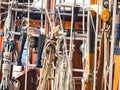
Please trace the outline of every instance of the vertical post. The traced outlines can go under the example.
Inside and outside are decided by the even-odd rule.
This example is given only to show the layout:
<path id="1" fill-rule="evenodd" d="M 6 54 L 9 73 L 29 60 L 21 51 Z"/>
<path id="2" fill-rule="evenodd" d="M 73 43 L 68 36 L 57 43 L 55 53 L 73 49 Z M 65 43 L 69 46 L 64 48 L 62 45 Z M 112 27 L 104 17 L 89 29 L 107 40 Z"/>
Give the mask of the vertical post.
<path id="1" fill-rule="evenodd" d="M 114 44 L 115 30 L 115 23 L 116 11 L 117 5 L 116 7 L 117 3 L 117 0 L 114 0 L 114 1 L 113 5 L 114 3 L 113 8 L 113 14 L 112 27 L 112 33 L 111 38 L 112 36 L 111 41 L 110 53 L 111 51 L 110 56 L 110 64 L 109 69 L 110 67 L 109 78 L 109 84 L 108 89 L 111 90 L 112 90 L 112 85 L 113 71 L 113 62 L 114 48 Z"/>

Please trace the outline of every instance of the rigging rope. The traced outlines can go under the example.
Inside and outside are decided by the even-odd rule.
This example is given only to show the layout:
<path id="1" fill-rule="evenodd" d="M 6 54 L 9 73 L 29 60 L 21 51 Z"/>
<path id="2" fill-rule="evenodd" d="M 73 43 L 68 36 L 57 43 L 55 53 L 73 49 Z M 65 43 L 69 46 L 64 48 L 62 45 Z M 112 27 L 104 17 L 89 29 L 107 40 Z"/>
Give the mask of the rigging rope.
<path id="1" fill-rule="evenodd" d="M 30 0 L 28 0 L 28 11 L 27 15 L 28 13 L 27 20 L 28 23 L 27 24 L 27 32 L 29 30 L 30 22 L 30 11 L 29 13 L 30 9 Z M 28 42 L 29 36 L 27 36 L 27 41 L 26 42 L 27 46 L 27 50 L 26 63 L 27 65 L 29 58 L 29 51 L 30 47 Z M 28 77 L 27 78 L 28 74 L 27 76 L 28 72 L 27 74 L 28 71 L 28 67 L 26 67 L 25 72 L 25 90 L 27 90 L 27 83 L 28 79 L 27 81 Z"/>
<path id="2" fill-rule="evenodd" d="M 45 0 L 44 1 L 45 9 L 46 13 L 50 26 L 51 30 L 52 29 L 52 25 L 50 17 L 48 13 L 48 9 L 46 8 L 46 4 Z M 53 24 L 53 26 L 54 26 L 54 25 Z"/>
<path id="3" fill-rule="evenodd" d="M 98 5 L 97 10 L 97 12 L 96 19 L 97 17 L 96 22 L 96 26 L 95 39 L 95 50 L 94 63 L 94 71 L 93 72 L 94 74 L 93 79 L 94 77 L 93 82 L 93 90 L 96 90 L 96 75 L 97 61 L 97 52 L 98 42 L 97 44 L 98 38 L 98 28 L 99 24 L 98 26 L 99 14 L 99 8 L 100 2 L 101 1 L 97 0 Z"/>
<path id="4" fill-rule="evenodd" d="M 12 25 L 12 14 L 11 10 L 12 6 L 11 4 L 8 10 L 8 14 L 5 22 L 4 31 L 4 38 L 3 36 L 4 45 L 2 49 L 3 49 L 3 61 L 4 61 L 2 65 L 2 78 L 0 86 L 0 89 L 4 89 L 2 90 L 7 89 L 8 89 L 8 84 L 7 86 L 8 80 L 10 77 L 10 61 L 12 60 L 11 56 L 12 58 L 12 52 L 14 48 L 13 37 L 12 35 L 8 34 L 9 33 L 7 32 L 12 30 L 13 23 Z"/>
<path id="5" fill-rule="evenodd" d="M 114 0 L 113 7 L 113 14 L 112 27 L 112 31 L 111 38 L 112 36 L 111 41 L 111 45 L 110 50 L 111 48 L 110 53 L 111 51 L 110 56 L 110 61 L 109 70 L 110 68 L 109 75 L 109 82 L 108 89 L 111 90 L 112 90 L 112 84 L 113 70 L 113 62 L 114 48 L 114 44 L 115 30 L 115 21 L 116 11 L 117 5 L 116 7 L 117 3 L 117 0 Z"/>

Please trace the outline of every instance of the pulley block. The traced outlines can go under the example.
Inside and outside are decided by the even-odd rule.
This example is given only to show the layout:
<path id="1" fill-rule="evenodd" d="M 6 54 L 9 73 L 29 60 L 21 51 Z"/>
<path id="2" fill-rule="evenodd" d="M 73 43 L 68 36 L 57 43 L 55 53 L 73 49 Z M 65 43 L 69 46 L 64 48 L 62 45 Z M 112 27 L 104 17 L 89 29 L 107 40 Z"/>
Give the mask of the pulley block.
<path id="1" fill-rule="evenodd" d="M 103 22 L 108 22 L 110 19 L 110 11 L 107 9 L 103 9 L 103 11 L 101 13 L 101 18 Z"/>

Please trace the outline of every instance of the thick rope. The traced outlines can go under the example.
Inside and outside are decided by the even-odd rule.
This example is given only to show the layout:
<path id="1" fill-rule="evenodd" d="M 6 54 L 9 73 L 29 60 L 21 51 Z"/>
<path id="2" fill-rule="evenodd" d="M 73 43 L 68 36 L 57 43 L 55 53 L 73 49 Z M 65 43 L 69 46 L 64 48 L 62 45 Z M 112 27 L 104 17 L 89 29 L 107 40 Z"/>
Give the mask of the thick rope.
<path id="1" fill-rule="evenodd" d="M 50 34 L 50 39 L 47 39 L 45 44 L 44 47 L 43 51 L 44 50 L 43 52 L 44 60 L 42 71 L 40 76 L 39 87 L 38 85 L 38 90 L 45 90 L 46 86 L 47 88 L 47 83 L 48 79 L 51 75 L 51 71 L 54 67 L 53 68 L 53 63 L 55 58 L 56 50 L 57 50 L 59 49 L 56 49 L 56 45 L 58 47 L 57 43 L 58 45 L 57 41 L 58 39 L 59 41 L 59 38 L 56 40 L 56 37 L 54 36 L 58 36 L 59 37 L 59 32 L 58 34 L 59 30 L 59 26 L 58 26 L 54 28 L 53 28 Z"/>
<path id="2" fill-rule="evenodd" d="M 4 48 L 3 57 L 3 61 L 4 61 L 2 65 L 2 78 L 0 86 L 0 89 L 4 89 L 2 90 L 7 89 L 8 89 L 8 85 L 6 84 L 8 84 L 8 80 L 10 77 L 10 61 L 12 60 L 11 56 L 12 58 L 12 51 L 14 47 L 13 42 L 12 44 L 13 36 L 8 34 L 9 33 L 7 32 L 12 30 L 12 13 L 10 9 L 12 6 L 13 5 L 11 5 L 8 11 L 8 15 L 5 22 L 4 31 L 4 35 L 3 39 L 4 43 L 4 47 L 3 50 Z"/>

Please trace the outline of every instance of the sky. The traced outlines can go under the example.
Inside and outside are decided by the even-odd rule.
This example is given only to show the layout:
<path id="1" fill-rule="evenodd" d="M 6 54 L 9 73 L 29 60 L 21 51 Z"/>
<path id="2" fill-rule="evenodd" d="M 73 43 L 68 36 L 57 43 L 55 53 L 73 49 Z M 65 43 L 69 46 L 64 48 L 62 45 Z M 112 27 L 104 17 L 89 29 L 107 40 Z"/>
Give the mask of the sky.
<path id="1" fill-rule="evenodd" d="M 77 3 L 84 3 L 82 2 L 88 3 L 90 1 L 88 0 L 76 0 Z M 65 2 L 73 2 L 75 0 L 65 0 Z M 56 0 L 58 1 L 60 0 Z"/>
<path id="2" fill-rule="evenodd" d="M 42 0 L 35 0 L 33 2 L 33 6 L 37 8 L 41 8 L 41 4 Z M 76 1 L 78 5 L 83 3 L 84 2 L 86 4 L 88 4 L 90 0 L 76 0 Z M 75 0 L 65 0 L 65 2 L 73 2 Z M 44 1 L 43 6 L 44 8 L 45 2 L 47 0 L 43 0 Z M 60 0 L 56 0 L 56 1 L 58 4 Z M 61 0 L 61 2 L 64 2 L 64 0 Z"/>

